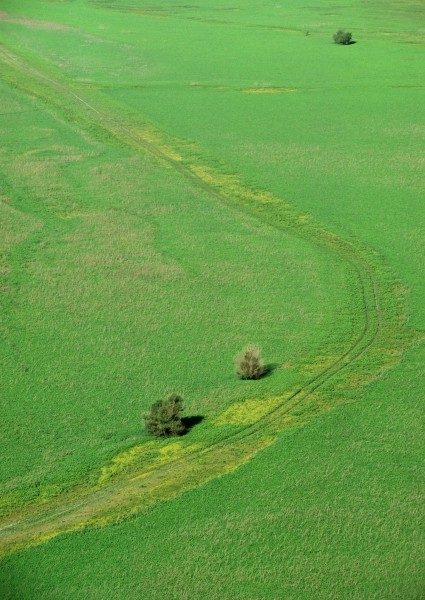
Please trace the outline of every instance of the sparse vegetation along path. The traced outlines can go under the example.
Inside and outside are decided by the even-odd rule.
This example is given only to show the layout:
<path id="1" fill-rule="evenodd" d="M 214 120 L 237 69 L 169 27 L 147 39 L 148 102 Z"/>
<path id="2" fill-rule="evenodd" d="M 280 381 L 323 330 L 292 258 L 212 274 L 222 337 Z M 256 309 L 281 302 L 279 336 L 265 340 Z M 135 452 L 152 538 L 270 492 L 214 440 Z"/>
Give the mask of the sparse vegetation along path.
<path id="1" fill-rule="evenodd" d="M 270 224 L 291 234 L 307 238 L 334 253 L 356 274 L 363 312 L 357 337 L 342 354 L 314 376 L 301 389 L 284 393 L 275 406 L 254 423 L 241 428 L 235 433 L 222 437 L 213 443 L 181 446 L 176 442 L 174 453 L 165 454 L 161 461 L 149 463 L 144 471 L 129 473 L 117 480 L 91 489 L 81 489 L 28 509 L 5 520 L 0 526 L 0 554 L 7 554 L 16 549 L 37 543 L 62 533 L 86 526 L 103 524 L 137 511 L 155 502 L 167 499 L 223 473 L 230 471 L 249 459 L 255 452 L 272 442 L 278 431 L 297 420 L 290 413 L 313 396 L 321 387 L 368 354 L 368 367 L 361 372 L 376 373 L 388 364 L 388 357 L 397 345 L 399 351 L 402 327 L 397 306 L 391 314 L 382 301 L 390 291 L 384 276 L 377 269 L 377 259 L 365 249 L 358 248 L 313 224 L 303 216 L 297 215 L 291 207 L 273 195 L 250 190 L 238 180 L 207 168 L 195 161 L 185 161 L 169 143 L 162 140 L 160 133 L 150 128 L 135 131 L 125 124 L 118 122 L 89 98 L 83 98 L 68 86 L 45 74 L 5 48 L 0 48 L 0 58 L 8 70 L 7 77 L 11 83 L 39 97 L 59 110 L 67 105 L 72 120 L 78 120 L 84 124 L 88 122 L 99 131 L 110 135 L 138 150 L 147 151 L 207 192 L 224 202 L 251 213 Z M 378 349 L 372 360 L 369 355 L 374 348 Z"/>

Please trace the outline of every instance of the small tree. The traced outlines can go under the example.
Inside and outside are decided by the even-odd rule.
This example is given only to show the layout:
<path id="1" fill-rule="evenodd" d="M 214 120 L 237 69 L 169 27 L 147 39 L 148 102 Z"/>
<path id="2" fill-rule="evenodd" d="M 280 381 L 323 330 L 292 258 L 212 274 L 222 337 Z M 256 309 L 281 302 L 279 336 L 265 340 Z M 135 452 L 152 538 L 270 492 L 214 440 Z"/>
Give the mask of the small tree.
<path id="1" fill-rule="evenodd" d="M 339 30 L 333 35 L 333 40 L 335 44 L 343 45 L 347 45 L 351 44 L 352 40 L 352 33 L 348 32 L 345 32 L 341 30 Z"/>
<path id="2" fill-rule="evenodd" d="M 144 422 L 147 432 L 157 437 L 165 437 L 182 435 L 187 430 L 181 416 L 183 408 L 183 399 L 175 393 L 165 398 L 155 402 L 144 416 Z"/>
<path id="3" fill-rule="evenodd" d="M 249 345 L 235 358 L 235 368 L 237 376 L 241 379 L 246 379 L 255 380 L 261 378 L 266 372 L 266 368 L 262 360 L 260 350 L 256 345 Z"/>

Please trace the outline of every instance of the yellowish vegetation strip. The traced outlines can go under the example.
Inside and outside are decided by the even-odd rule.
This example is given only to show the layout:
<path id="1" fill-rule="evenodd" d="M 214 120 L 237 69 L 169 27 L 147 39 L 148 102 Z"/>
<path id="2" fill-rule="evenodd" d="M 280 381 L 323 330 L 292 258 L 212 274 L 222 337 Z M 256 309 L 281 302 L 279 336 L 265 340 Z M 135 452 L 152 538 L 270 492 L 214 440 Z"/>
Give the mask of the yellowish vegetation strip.
<path id="1" fill-rule="evenodd" d="M 297 88 L 277 87 L 269 86 L 271 87 L 258 87 L 248 88 L 242 89 L 242 92 L 246 94 L 279 94 L 297 92 L 298 90 Z"/>
<path id="2" fill-rule="evenodd" d="M 270 412 L 270 410 L 275 408 L 282 403 L 282 395 L 265 399 L 252 399 L 234 403 L 217 418 L 215 419 L 214 424 L 219 425 L 242 425 L 253 424 Z"/>
<path id="3" fill-rule="evenodd" d="M 14 17 L 7 12 L 1 11 L 0 14 L 0 20 L 6 21 L 15 24 L 34 29 L 66 30 L 70 30 L 72 28 L 68 26 L 60 23 L 34 19 L 26 18 L 22 18 Z"/>

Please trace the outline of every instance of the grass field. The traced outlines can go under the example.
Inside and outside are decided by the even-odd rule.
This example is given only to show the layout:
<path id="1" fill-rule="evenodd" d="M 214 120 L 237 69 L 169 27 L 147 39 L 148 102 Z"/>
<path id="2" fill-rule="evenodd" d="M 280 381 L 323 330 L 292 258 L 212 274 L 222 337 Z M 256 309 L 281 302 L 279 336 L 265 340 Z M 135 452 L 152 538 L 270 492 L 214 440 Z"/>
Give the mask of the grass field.
<path id="1" fill-rule="evenodd" d="M 425 123 L 423 100 L 424 6 L 418 1 L 313 3 L 198 3 L 80 0 L 57 2 L 3 0 L 0 15 L 0 209 L 1 361 L 2 443 L 0 523 L 0 586 L 2 599 L 93 598 L 342 599 L 424 599 L 423 470 L 424 311 L 423 306 Z M 180 441 L 153 441 L 142 431 L 141 414 L 154 400 L 174 390 L 184 396 L 187 415 L 203 419 Z M 233 374 L 233 356 L 248 342 L 260 344 L 271 373 L 259 382 L 238 381 Z M 332 35 L 340 26 L 352 30 L 357 43 L 347 48 L 332 45 Z M 76 529 L 109 522 L 105 527 Z"/>

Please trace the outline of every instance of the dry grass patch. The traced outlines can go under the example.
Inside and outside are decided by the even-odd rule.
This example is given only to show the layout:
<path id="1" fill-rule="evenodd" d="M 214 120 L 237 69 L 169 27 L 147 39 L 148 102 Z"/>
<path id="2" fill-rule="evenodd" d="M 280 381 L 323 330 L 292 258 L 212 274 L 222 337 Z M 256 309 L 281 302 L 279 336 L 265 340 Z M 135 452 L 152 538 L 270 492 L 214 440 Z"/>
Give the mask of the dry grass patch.
<path id="1" fill-rule="evenodd" d="M 257 87 L 241 89 L 242 93 L 249 94 L 277 94 L 290 93 L 300 91 L 296 88 L 280 87 L 275 87 L 269 86 L 271 87 Z"/>

